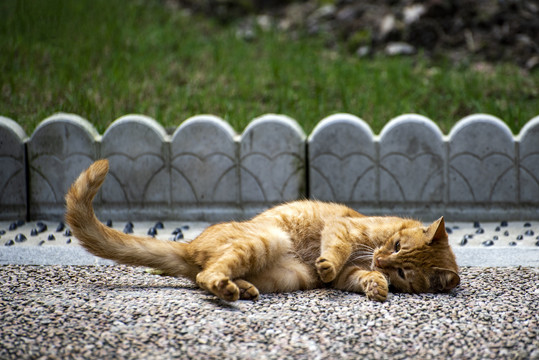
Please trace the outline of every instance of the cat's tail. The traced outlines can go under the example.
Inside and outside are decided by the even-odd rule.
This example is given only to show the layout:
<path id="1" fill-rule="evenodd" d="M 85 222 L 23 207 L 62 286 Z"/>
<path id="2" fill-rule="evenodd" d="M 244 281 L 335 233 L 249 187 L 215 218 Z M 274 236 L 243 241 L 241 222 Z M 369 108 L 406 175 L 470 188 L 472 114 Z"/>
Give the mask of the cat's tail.
<path id="1" fill-rule="evenodd" d="M 161 240 L 149 237 L 143 237 L 127 234 L 110 228 L 101 223 L 95 216 L 92 204 L 93 199 L 104 181 L 109 169 L 108 160 L 98 160 L 79 176 L 66 195 L 66 222 L 71 228 L 74 235 L 89 252 L 100 257 L 113 260 L 123 264 L 150 267 L 164 271 L 167 275 L 188 277 L 194 279 L 200 268 L 190 261 L 188 251 L 188 244 Z"/>

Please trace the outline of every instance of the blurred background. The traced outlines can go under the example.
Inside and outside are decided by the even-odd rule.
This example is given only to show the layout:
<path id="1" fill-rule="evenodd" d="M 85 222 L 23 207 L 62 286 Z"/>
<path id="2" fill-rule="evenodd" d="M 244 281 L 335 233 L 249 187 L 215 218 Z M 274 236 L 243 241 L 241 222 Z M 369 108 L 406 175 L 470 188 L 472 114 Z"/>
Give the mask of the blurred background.
<path id="1" fill-rule="evenodd" d="M 308 134 L 322 118 L 337 112 L 347 112 L 363 118 L 377 133 L 391 119 L 403 113 L 416 113 L 432 118 L 446 134 L 460 118 L 475 113 L 488 113 L 503 119 L 516 134 L 531 117 L 539 115 L 539 2 L 530 0 L 430 0 L 426 1 L 396 0 L 368 1 L 336 0 L 283 1 L 273 0 L 76 0 L 1 0 L 0 7 L 0 115 L 14 119 L 30 134 L 44 118 L 58 111 L 75 113 L 91 121 L 101 133 L 117 118 L 128 113 L 140 113 L 154 118 L 171 131 L 187 118 L 201 113 L 218 115 L 227 121 L 239 132 L 254 118 L 266 113 L 281 113 L 296 119 Z"/>

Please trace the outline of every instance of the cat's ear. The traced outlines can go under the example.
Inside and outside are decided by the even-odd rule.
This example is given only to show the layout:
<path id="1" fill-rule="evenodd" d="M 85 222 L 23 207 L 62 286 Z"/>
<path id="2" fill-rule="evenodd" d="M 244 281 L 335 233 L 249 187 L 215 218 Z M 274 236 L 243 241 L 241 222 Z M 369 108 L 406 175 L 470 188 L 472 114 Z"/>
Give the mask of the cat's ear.
<path id="1" fill-rule="evenodd" d="M 441 217 L 430 225 L 429 226 L 426 231 L 427 243 L 430 244 L 434 243 L 438 241 L 447 241 L 447 235 L 445 227 L 445 222 L 443 216 Z"/>
<path id="2" fill-rule="evenodd" d="M 454 288 L 460 284 L 460 278 L 458 274 L 454 271 L 449 269 L 437 268 L 433 268 L 434 272 L 430 275 L 430 290 L 433 292 L 446 292 Z"/>

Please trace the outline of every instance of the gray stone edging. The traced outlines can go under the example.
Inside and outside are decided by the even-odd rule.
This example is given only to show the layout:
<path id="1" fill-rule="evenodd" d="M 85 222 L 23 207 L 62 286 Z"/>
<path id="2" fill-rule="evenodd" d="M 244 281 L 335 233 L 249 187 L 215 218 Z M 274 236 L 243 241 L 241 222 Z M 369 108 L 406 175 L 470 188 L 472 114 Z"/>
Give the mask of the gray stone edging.
<path id="1" fill-rule="evenodd" d="M 140 115 L 126 115 L 114 121 L 101 137 L 88 121 L 76 115 L 60 113 L 45 119 L 29 138 L 15 121 L 0 116 L 0 219 L 29 218 L 59 218 L 63 216 L 64 194 L 77 175 L 97 158 L 108 158 L 111 165 L 110 173 L 95 201 L 97 212 L 112 218 L 154 218 L 216 221 L 249 216 L 273 204 L 307 197 L 320 200 L 341 202 L 367 213 L 396 213 L 423 218 L 445 215 L 457 220 L 477 219 L 484 220 L 537 218 L 539 207 L 539 116 L 531 119 L 516 137 L 499 118 L 484 114 L 471 115 L 458 122 L 446 136 L 431 119 L 415 114 L 405 114 L 392 119 L 377 136 L 361 118 L 348 114 L 335 114 L 323 119 L 308 137 L 294 119 L 282 115 L 268 114 L 253 120 L 241 134 L 237 134 L 224 120 L 212 115 L 197 115 L 185 121 L 170 135 L 153 119 Z"/>

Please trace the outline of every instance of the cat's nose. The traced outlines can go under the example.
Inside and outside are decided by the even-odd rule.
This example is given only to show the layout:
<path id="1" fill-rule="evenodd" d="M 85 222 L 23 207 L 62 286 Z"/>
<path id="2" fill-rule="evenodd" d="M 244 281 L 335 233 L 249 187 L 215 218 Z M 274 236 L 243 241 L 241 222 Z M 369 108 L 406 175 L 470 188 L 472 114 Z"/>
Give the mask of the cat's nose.
<path id="1" fill-rule="evenodd" d="M 380 257 L 376 257 L 375 260 L 375 265 L 380 268 L 382 267 L 381 262 L 381 261 Z"/>

